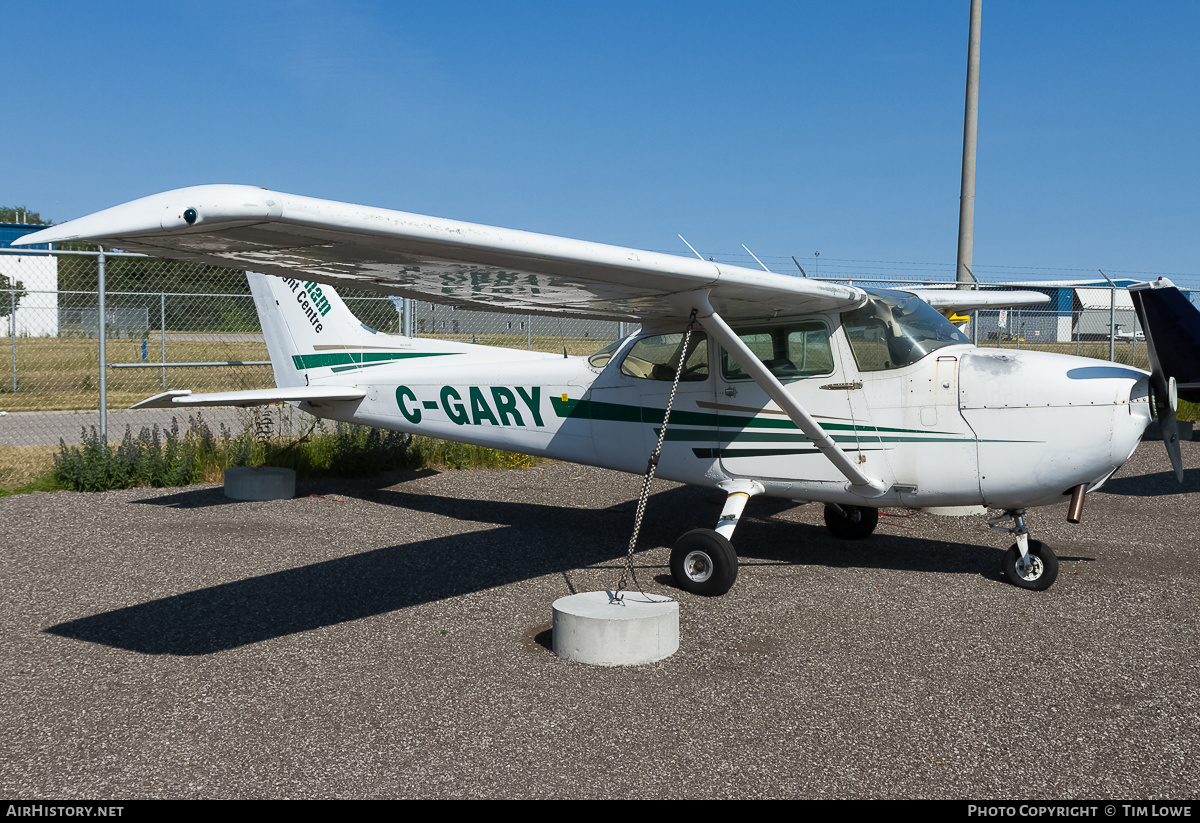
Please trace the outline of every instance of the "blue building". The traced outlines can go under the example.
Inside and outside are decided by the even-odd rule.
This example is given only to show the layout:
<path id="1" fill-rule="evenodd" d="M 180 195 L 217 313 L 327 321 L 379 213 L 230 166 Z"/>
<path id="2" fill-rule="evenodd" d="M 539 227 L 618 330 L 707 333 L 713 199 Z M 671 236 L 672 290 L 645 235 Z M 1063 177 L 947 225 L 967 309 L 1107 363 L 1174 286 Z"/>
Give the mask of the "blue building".
<path id="1" fill-rule="evenodd" d="M 20 283 L 25 294 L 17 301 L 15 292 L 0 293 L 0 299 L 6 306 L 6 321 L 0 334 L 7 336 L 13 334 L 38 337 L 57 336 L 59 327 L 58 310 L 58 256 L 36 252 L 29 254 L 28 249 L 49 250 L 49 245 L 23 247 L 18 251 L 9 249 L 14 240 L 46 227 L 41 225 L 0 223 L 0 274 L 11 283 Z"/>

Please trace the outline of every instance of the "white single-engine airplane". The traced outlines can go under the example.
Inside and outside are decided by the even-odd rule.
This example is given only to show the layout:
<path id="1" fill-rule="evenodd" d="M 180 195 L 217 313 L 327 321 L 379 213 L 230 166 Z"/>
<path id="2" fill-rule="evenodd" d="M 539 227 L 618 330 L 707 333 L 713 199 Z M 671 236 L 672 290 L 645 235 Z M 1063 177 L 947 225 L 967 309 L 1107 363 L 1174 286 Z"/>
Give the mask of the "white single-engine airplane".
<path id="1" fill-rule="evenodd" d="M 749 497 L 760 494 L 825 504 L 825 522 L 835 536 L 861 539 L 875 530 L 880 506 L 915 508 L 984 506 L 1004 512 L 990 523 L 1016 537 L 1002 565 L 1010 583 L 1044 591 L 1058 576 L 1055 553 L 1027 534 L 1025 510 L 1071 500 L 1071 517 L 1077 522 L 1085 492 L 1097 489 L 1129 458 L 1154 415 L 1161 416 L 1175 470 L 1183 480 L 1173 414 L 1175 376 L 1186 390 L 1200 392 L 1188 357 L 1166 372 L 1158 364 L 1152 330 L 1179 319 L 1151 320 L 1138 302 L 1155 372 L 1072 356 L 1030 351 L 978 349 L 939 312 L 1047 302 L 1042 293 L 920 289 L 901 291 L 865 289 L 687 258 L 285 194 L 248 186 L 212 185 L 160 193 L 25 236 L 18 245 L 80 240 L 154 255 L 251 270 L 248 276 L 274 370 L 276 389 L 202 394 L 176 389 L 149 399 L 140 408 L 289 403 L 318 416 L 640 473 L 659 440 L 669 396 L 674 400 L 657 469 L 661 478 L 718 488 L 728 496 L 716 529 L 689 530 L 672 548 L 672 576 L 685 591 L 722 595 L 734 584 L 738 560 L 730 540 Z M 343 284 L 398 296 L 491 310 L 639 322 L 641 330 L 585 358 L 377 333 L 357 320 L 332 288 Z M 1196 312 L 1165 280 L 1134 293 L 1154 299 L 1150 312 Z"/>

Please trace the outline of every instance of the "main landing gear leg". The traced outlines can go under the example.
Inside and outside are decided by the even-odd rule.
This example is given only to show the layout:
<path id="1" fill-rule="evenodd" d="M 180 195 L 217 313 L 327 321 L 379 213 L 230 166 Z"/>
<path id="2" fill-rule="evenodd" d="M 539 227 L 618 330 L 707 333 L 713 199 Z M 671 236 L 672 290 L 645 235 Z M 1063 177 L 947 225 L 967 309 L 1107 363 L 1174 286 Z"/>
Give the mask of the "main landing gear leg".
<path id="1" fill-rule="evenodd" d="M 1015 537 L 1017 542 L 1007 550 L 1001 565 L 1006 578 L 1012 584 L 1025 589 L 1040 591 L 1048 589 L 1056 580 L 1058 573 L 1058 559 L 1052 550 L 1040 541 L 1030 539 L 1024 516 L 1024 509 L 1008 510 L 1004 514 L 989 519 L 989 525 L 992 529 L 1007 531 Z M 1011 520 L 1013 525 L 1001 525 Z"/>
<path id="2" fill-rule="evenodd" d="M 750 497 L 766 490 L 756 481 L 738 480 L 720 484 L 720 488 L 728 495 L 716 529 L 695 529 L 684 534 L 673 546 L 670 559 L 670 568 L 676 584 L 685 591 L 706 596 L 717 596 L 726 593 L 734 584 L 737 574 L 737 556 L 730 540 Z"/>
<path id="3" fill-rule="evenodd" d="M 879 512 L 878 508 L 847 505 L 826 504 L 824 511 L 824 519 L 827 527 L 832 535 L 841 539 L 854 540 L 863 539 L 873 533 L 878 524 Z"/>

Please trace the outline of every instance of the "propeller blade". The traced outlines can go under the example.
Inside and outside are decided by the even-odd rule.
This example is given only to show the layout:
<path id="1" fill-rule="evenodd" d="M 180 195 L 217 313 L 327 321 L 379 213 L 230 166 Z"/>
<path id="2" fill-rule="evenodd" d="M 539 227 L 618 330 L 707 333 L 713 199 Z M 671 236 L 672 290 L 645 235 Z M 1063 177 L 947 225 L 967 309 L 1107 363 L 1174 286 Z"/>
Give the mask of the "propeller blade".
<path id="1" fill-rule="evenodd" d="M 1129 290 L 1146 339 L 1151 369 L 1151 389 L 1155 414 L 1159 422 L 1168 456 L 1179 482 L 1183 484 L 1184 474 L 1176 417 L 1177 399 L 1181 396 L 1192 402 L 1200 401 L 1200 311 L 1165 277 L 1153 282 L 1131 286 Z"/>
<path id="2" fill-rule="evenodd" d="M 1184 471 L 1179 441 L 1176 414 L 1176 396 L 1175 381 L 1173 377 L 1163 380 L 1161 373 L 1156 372 L 1151 375 L 1152 390 L 1155 396 L 1154 403 L 1165 447 L 1179 484 L 1184 483 Z"/>

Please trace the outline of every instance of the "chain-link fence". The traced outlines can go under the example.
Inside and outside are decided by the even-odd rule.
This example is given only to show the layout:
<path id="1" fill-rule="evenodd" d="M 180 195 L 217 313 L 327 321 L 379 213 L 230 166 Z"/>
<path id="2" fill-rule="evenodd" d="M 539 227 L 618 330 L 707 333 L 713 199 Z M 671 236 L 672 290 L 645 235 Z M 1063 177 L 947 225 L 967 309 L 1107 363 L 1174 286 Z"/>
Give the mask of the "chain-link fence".
<path id="1" fill-rule="evenodd" d="M 111 252 L 104 256 L 104 305 L 102 322 L 98 253 L 0 250 L 0 445 L 75 443 L 84 427 L 99 425 L 101 341 L 106 365 L 104 398 L 110 439 L 119 439 L 127 425 L 170 424 L 171 410 L 125 411 L 134 403 L 170 388 L 189 388 L 197 392 L 268 388 L 274 385 L 268 355 L 245 276 L 242 271 Z M 980 346 L 1034 348 L 1148 367 L 1146 345 L 1124 282 L 1043 283 L 1014 286 L 1046 292 L 1051 302 L 1037 308 L 980 311 L 964 328 Z M 482 344 L 579 355 L 593 353 L 626 331 L 618 323 L 475 311 L 424 302 L 408 302 L 368 292 L 340 290 L 346 304 L 366 325 L 388 333 L 404 333 L 406 306 L 411 312 L 412 335 L 471 341 Z M 235 411 L 205 410 L 206 418 L 241 428 Z M 855 284 L 912 287 L 914 282 L 854 279 Z"/>

